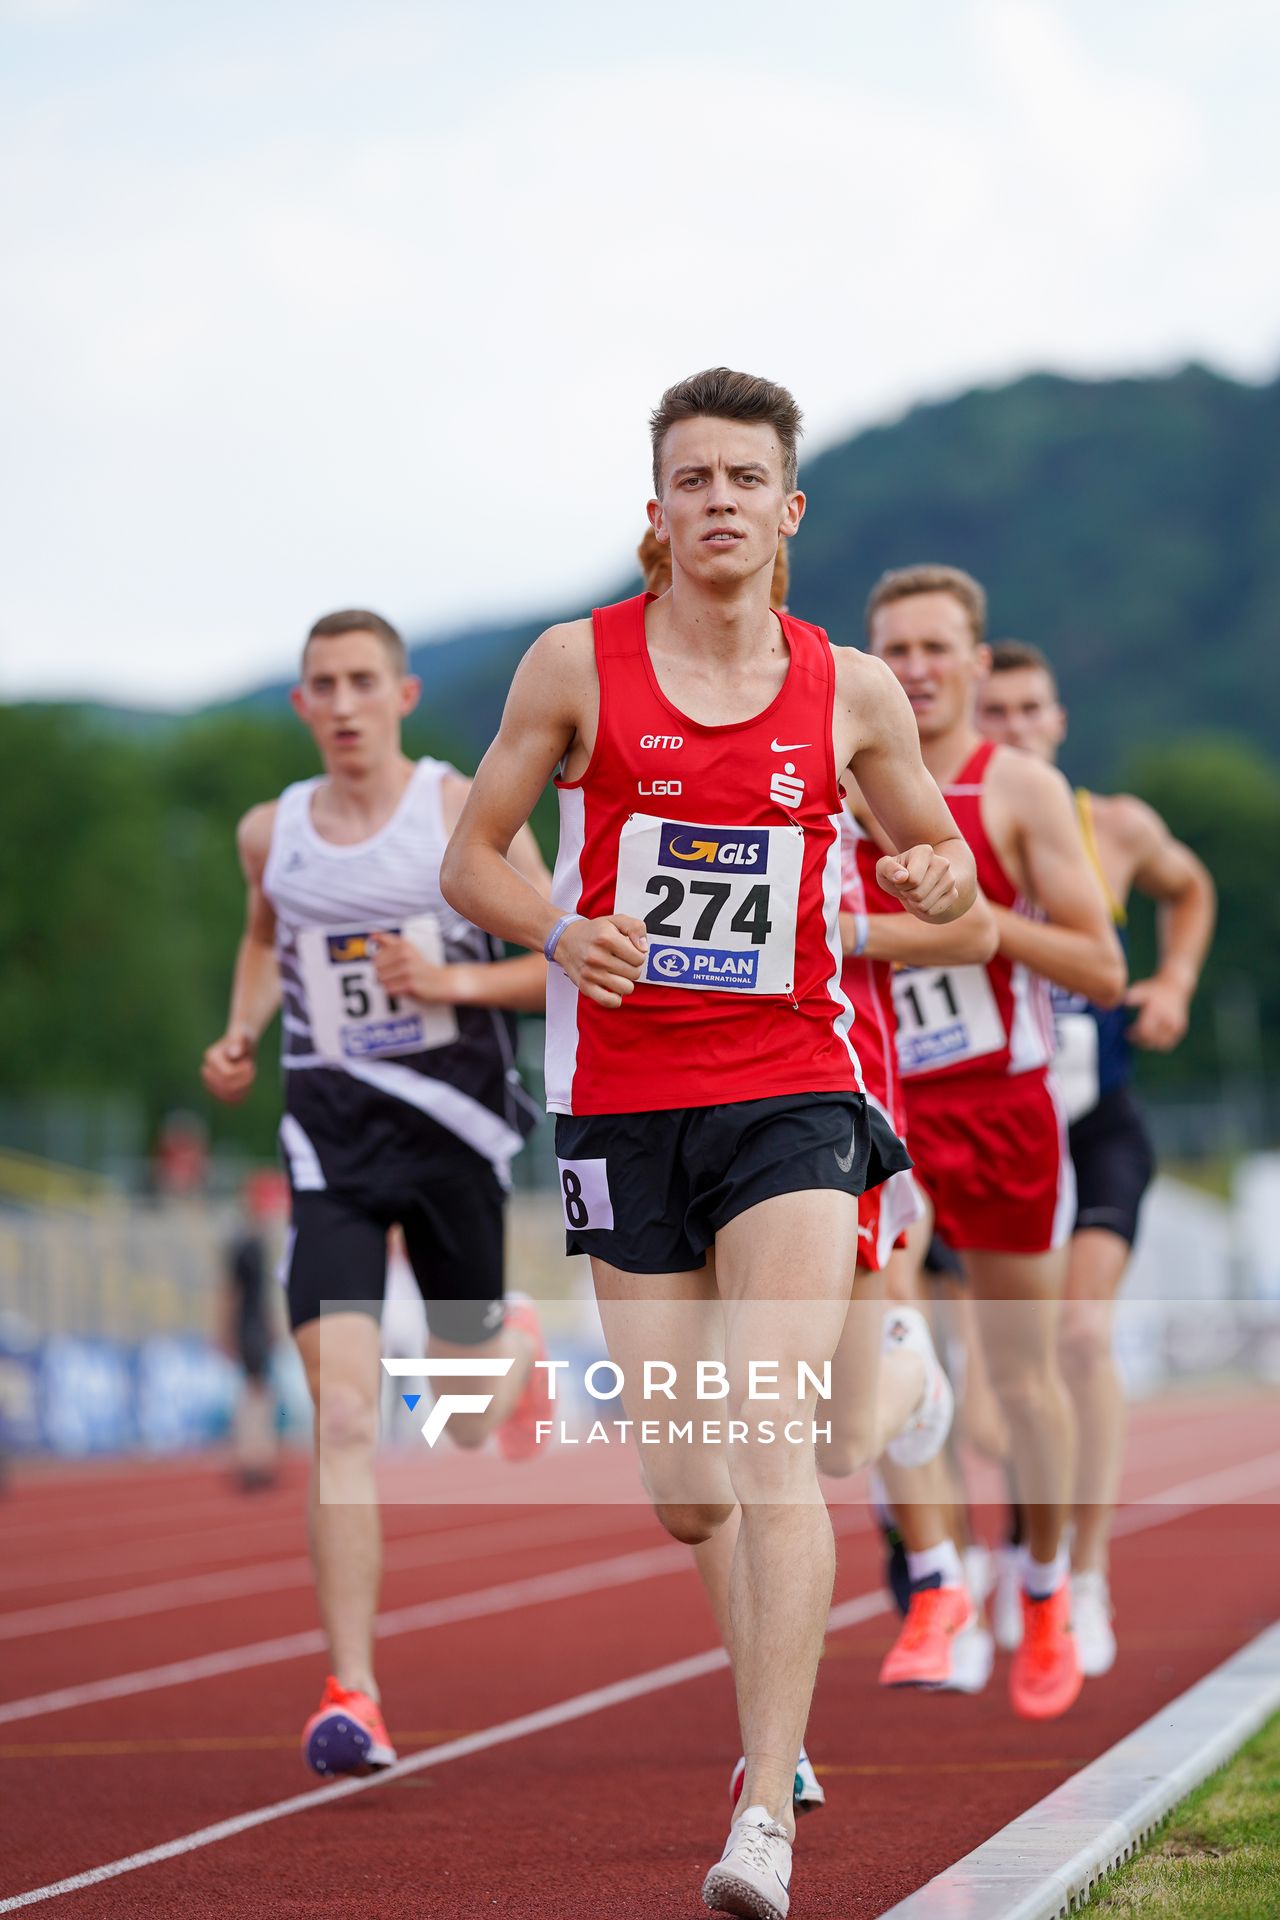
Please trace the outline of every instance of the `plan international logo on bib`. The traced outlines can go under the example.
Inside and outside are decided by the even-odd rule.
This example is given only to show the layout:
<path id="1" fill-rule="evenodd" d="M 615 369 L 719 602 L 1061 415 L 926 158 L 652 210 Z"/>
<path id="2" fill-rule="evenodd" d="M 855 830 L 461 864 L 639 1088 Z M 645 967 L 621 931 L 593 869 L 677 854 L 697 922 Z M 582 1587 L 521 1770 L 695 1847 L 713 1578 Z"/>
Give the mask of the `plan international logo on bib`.
<path id="1" fill-rule="evenodd" d="M 687 824 L 665 822 L 661 831 L 659 865 L 684 871 L 694 868 L 760 874 L 768 869 L 769 831 L 691 826 Z"/>
<path id="2" fill-rule="evenodd" d="M 650 948 L 647 978 L 671 984 L 712 986 L 725 989 L 751 988 L 755 985 L 759 959 L 758 953 L 698 947 L 669 946 Z"/>

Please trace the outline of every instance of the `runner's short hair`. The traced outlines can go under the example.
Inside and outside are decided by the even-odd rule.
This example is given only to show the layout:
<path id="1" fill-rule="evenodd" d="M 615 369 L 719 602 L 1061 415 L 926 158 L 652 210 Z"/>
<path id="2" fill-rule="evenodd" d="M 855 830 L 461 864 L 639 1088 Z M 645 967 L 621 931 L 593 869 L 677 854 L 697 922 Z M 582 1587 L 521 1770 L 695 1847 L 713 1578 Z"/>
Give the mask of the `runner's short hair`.
<path id="1" fill-rule="evenodd" d="M 659 541 L 651 526 L 647 528 L 635 552 L 641 567 L 645 592 L 659 595 L 666 592 L 673 582 L 670 544 Z M 779 541 L 771 578 L 770 606 L 778 611 L 786 606 L 790 579 L 788 540 L 783 536 Z"/>
<path id="2" fill-rule="evenodd" d="M 791 392 L 777 383 L 721 366 L 699 372 L 667 388 L 650 418 L 654 492 L 660 495 L 662 446 L 668 429 L 679 422 L 699 416 L 771 425 L 776 433 L 783 451 L 783 486 L 787 492 L 795 491 L 797 474 L 797 444 L 803 430 L 801 412 Z"/>
<path id="3" fill-rule="evenodd" d="M 983 644 L 986 635 L 987 605 L 985 590 L 973 577 L 961 569 L 943 564 L 924 563 L 887 571 L 881 575 L 873 587 L 866 606 L 866 625 L 869 633 L 874 615 L 884 606 L 921 594 L 940 592 L 950 594 L 960 605 L 968 618 L 976 644 Z"/>
<path id="4" fill-rule="evenodd" d="M 407 649 L 400 633 L 383 617 L 366 609 L 345 609 L 323 616 L 314 623 L 308 634 L 303 651 L 304 667 L 309 644 L 315 639 L 336 637 L 353 632 L 369 632 L 384 645 L 396 675 L 405 676 L 409 670 Z"/>
<path id="5" fill-rule="evenodd" d="M 1042 650 L 1030 643 L 1008 638 L 991 643 L 991 674 L 1023 669 L 1039 669 L 1047 675 L 1056 699 L 1058 693 L 1057 677 L 1047 657 Z"/>

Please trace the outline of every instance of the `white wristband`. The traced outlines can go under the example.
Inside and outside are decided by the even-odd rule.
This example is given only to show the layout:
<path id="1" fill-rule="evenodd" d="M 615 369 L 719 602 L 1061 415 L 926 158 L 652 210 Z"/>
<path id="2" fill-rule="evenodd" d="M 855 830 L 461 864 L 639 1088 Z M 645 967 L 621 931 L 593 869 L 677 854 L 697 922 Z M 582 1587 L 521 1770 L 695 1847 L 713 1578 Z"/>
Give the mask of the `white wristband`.
<path id="1" fill-rule="evenodd" d="M 553 961 L 558 944 L 566 928 L 575 921 L 584 917 L 574 911 L 562 916 L 553 928 L 544 945 L 544 955 L 549 963 Z"/>
<path id="2" fill-rule="evenodd" d="M 854 957 L 861 957 L 865 952 L 869 936 L 869 918 L 867 914 L 862 912 L 855 912 L 852 917 L 854 924 L 854 942 L 852 953 Z"/>

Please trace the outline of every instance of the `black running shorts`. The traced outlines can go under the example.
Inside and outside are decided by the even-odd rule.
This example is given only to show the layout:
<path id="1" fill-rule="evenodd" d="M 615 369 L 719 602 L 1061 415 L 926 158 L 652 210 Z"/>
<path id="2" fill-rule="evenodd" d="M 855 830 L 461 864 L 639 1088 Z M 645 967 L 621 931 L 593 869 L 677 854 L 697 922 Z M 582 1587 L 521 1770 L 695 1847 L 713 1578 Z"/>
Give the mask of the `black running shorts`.
<path id="1" fill-rule="evenodd" d="M 1154 1173 L 1154 1151 L 1142 1116 L 1128 1088 L 1122 1085 L 1103 1095 L 1096 1107 L 1069 1127 L 1068 1141 L 1077 1181 L 1077 1211 L 1074 1230 L 1103 1229 L 1115 1233 L 1131 1247 L 1135 1239 L 1141 1202 Z"/>
<path id="2" fill-rule="evenodd" d="M 379 1316 L 385 1292 L 388 1230 L 397 1223 L 402 1228 L 408 1256 L 423 1296 L 429 1329 L 436 1337 L 458 1345 L 477 1345 L 491 1338 L 503 1325 L 505 1193 L 489 1161 L 465 1148 L 435 1162 L 415 1178 L 377 1191 L 332 1188 L 292 1191 L 292 1223 L 286 1274 L 291 1325 L 296 1328 L 341 1303 Z"/>
<path id="3" fill-rule="evenodd" d="M 860 1095 L 827 1092 L 790 1095 L 716 1106 L 627 1114 L 556 1117 L 556 1142 L 568 1253 L 586 1253 L 628 1272 L 657 1274 L 701 1269 L 718 1230 L 759 1201 L 794 1191 L 837 1190 L 856 1196 L 912 1164 L 884 1117 Z"/>

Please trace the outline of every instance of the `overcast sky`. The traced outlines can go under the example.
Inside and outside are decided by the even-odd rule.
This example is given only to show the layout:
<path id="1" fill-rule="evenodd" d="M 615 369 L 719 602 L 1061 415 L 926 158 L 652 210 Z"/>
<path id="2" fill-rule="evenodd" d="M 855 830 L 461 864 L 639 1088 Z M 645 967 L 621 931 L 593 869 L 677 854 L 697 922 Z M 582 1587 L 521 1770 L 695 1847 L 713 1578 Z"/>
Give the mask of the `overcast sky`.
<path id="1" fill-rule="evenodd" d="M 416 634 L 495 614 L 575 608 L 622 575 L 644 522 L 647 411 L 670 380 L 720 360 L 786 381 L 806 411 L 811 449 L 925 398 L 1043 365 L 1080 373 L 1164 369 L 1194 355 L 1245 378 L 1270 378 L 1280 366 L 1280 175 L 1273 129 L 1280 12 L 1269 0 L 807 0 L 602 7 L 597 0 L 328 4 L 312 0 L 0 0 L 0 529 L 0 696 L 95 694 L 146 704 L 188 704 L 289 670 L 311 618 L 337 604 L 370 604 Z"/>

